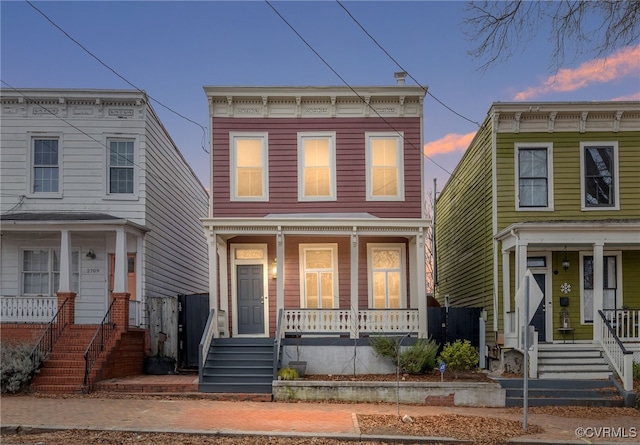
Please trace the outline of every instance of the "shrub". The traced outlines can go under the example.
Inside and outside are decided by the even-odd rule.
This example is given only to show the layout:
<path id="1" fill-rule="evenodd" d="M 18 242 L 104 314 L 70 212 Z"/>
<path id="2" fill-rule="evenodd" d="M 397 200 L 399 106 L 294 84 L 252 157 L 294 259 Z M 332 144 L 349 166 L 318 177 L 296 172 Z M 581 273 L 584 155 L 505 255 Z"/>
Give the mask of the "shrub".
<path id="1" fill-rule="evenodd" d="M 471 344 L 469 340 L 457 340 L 453 343 L 446 343 L 440 355 L 440 360 L 444 362 L 448 368 L 454 371 L 454 376 L 457 376 L 458 371 L 474 369 L 478 365 L 479 361 L 479 355 L 477 350 Z"/>
<path id="2" fill-rule="evenodd" d="M 38 351 L 32 356 L 33 344 L 22 344 L 12 344 L 2 345 L 0 353 L 0 392 L 5 393 L 9 392 L 14 393 L 18 392 L 28 385 L 36 372 L 43 362 L 43 355 Z"/>
<path id="3" fill-rule="evenodd" d="M 640 362 L 635 362 L 634 360 L 633 365 L 633 380 L 636 381 L 640 382 Z"/>
<path id="4" fill-rule="evenodd" d="M 377 356 L 385 357 L 389 359 L 398 367 L 398 371 L 402 370 L 414 374 L 418 374 L 433 369 L 438 348 L 438 344 L 431 340 L 418 339 L 413 345 L 409 346 L 403 350 L 401 348 L 401 341 L 403 337 L 370 337 L 370 343 Z"/>
<path id="5" fill-rule="evenodd" d="M 287 368 L 281 368 L 278 372 L 277 376 L 278 374 L 279 379 L 284 380 L 295 380 L 299 378 L 299 374 L 298 374 L 297 370 L 291 368 L 285 367 Z"/>

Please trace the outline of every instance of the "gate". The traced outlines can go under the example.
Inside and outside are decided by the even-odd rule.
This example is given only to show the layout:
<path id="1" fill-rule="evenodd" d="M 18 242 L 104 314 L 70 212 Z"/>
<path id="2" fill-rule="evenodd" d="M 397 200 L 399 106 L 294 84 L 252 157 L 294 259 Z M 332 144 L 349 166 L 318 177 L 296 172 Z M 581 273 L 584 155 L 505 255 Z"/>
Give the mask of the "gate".
<path id="1" fill-rule="evenodd" d="M 479 326 L 480 326 L 479 319 L 483 308 L 451 307 L 447 308 L 443 307 L 428 307 L 428 335 L 440 345 L 440 351 L 447 342 L 452 343 L 459 339 L 462 340 L 469 340 L 473 347 L 479 348 L 480 341 Z"/>
<path id="2" fill-rule="evenodd" d="M 209 312 L 209 294 L 193 294 L 189 295 L 178 295 L 178 368 L 198 368 L 198 347 L 205 328 Z"/>

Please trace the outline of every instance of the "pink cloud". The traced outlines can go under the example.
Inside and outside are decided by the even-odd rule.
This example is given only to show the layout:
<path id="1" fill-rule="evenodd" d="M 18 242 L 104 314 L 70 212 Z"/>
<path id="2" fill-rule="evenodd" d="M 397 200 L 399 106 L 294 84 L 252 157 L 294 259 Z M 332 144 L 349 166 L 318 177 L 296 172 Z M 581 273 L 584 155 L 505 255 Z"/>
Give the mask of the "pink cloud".
<path id="1" fill-rule="evenodd" d="M 640 69 L 640 45 L 624 48 L 614 53 L 608 57 L 586 62 L 574 69 L 562 69 L 556 75 L 548 77 L 542 85 L 531 87 L 515 95 L 515 100 L 528 100 L 550 92 L 565 92 L 578 90 L 592 84 L 606 83 L 630 75 L 637 76 Z"/>
<path id="2" fill-rule="evenodd" d="M 613 101 L 640 101 L 640 91 L 628 95 L 619 97 L 611 99 Z"/>
<path id="3" fill-rule="evenodd" d="M 423 148 L 423 153 L 428 156 L 431 156 L 439 154 L 444 154 L 456 151 L 466 151 L 476 133 L 472 132 L 464 135 L 454 133 L 446 135 L 442 138 L 438 140 L 426 143 Z"/>

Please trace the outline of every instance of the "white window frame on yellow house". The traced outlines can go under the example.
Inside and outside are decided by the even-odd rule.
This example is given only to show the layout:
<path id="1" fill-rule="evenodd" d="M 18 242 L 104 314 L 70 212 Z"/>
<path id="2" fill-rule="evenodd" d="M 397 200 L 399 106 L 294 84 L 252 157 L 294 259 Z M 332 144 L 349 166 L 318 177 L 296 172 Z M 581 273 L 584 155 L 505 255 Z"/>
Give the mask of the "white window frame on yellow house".
<path id="1" fill-rule="evenodd" d="M 366 160 L 366 195 L 367 201 L 404 201 L 405 197 L 404 192 L 404 136 L 402 132 L 365 132 Z M 396 181 L 395 187 L 397 191 L 393 194 L 385 194 L 377 192 L 374 188 L 377 181 L 375 177 L 377 173 L 395 168 Z M 376 143 L 383 141 L 392 141 L 395 146 L 393 151 L 395 155 L 395 161 L 391 164 L 391 160 L 386 158 L 381 162 L 377 162 L 374 158 L 378 158 L 374 152 Z"/>
<path id="2" fill-rule="evenodd" d="M 368 285 L 368 303 L 370 308 L 381 309 L 407 308 L 406 273 L 406 246 L 401 243 L 367 243 Z M 395 267 L 377 268 L 374 261 L 376 253 L 380 251 L 393 251 L 398 253 L 399 264 Z M 399 274 L 399 296 L 398 307 L 390 306 L 389 296 L 388 279 L 389 273 L 395 273 Z M 384 285 L 385 289 L 384 294 L 384 306 L 376 306 L 376 289 L 375 282 L 377 274 L 385 274 Z"/>
<path id="3" fill-rule="evenodd" d="M 336 182 L 336 132 L 299 132 L 298 137 L 298 201 L 337 201 Z M 327 188 L 325 193 L 313 193 L 311 189 L 315 182 L 318 190 Z"/>
<path id="4" fill-rule="evenodd" d="M 267 132 L 230 132 L 229 136 L 230 154 L 229 165 L 230 163 L 230 201 L 259 202 L 265 202 L 269 200 L 268 134 Z M 243 195 L 239 189 L 240 174 L 240 170 L 244 170 L 248 171 L 252 169 L 255 170 L 259 169 L 261 190 L 260 193 Z M 253 141 L 254 144 L 258 144 L 258 149 L 259 153 L 254 154 L 251 158 L 240 161 L 238 159 L 238 143 L 242 141 Z"/>
<path id="5" fill-rule="evenodd" d="M 620 194 L 619 179 L 618 142 L 614 141 L 596 141 L 590 142 L 580 142 L 580 164 L 581 198 L 581 209 L 584 211 L 602 211 L 619 210 Z M 613 176 L 611 184 L 613 188 L 612 197 L 613 203 L 606 205 L 589 205 L 586 198 L 587 188 L 587 183 L 586 158 L 585 151 L 589 148 L 610 148 L 612 151 L 612 157 L 613 167 L 611 173 Z"/>
<path id="6" fill-rule="evenodd" d="M 299 251 L 300 287 L 300 308 L 309 308 L 308 303 L 308 293 L 306 276 L 310 273 L 314 273 L 318 274 L 325 273 L 332 273 L 332 278 L 331 289 L 333 294 L 331 299 L 332 303 L 332 307 L 326 307 L 323 305 L 322 296 L 318 294 L 318 309 L 333 309 L 339 307 L 338 257 L 338 244 L 334 243 L 315 244 L 299 244 Z M 307 255 L 312 251 L 326 251 L 330 253 L 332 265 L 327 268 L 321 268 L 307 267 Z"/>
<path id="7" fill-rule="evenodd" d="M 609 289 L 615 289 L 615 304 L 616 308 L 620 307 L 623 301 L 622 274 L 622 251 L 604 251 L 603 256 L 603 267 L 609 257 L 615 257 L 615 263 L 616 273 L 615 277 L 616 283 L 616 288 L 604 287 L 603 292 Z M 593 324 L 593 319 L 597 316 L 597 312 L 593 309 L 593 292 L 592 295 L 591 303 L 592 309 L 592 320 L 585 320 L 585 299 L 586 291 L 591 289 L 586 289 L 584 285 L 585 271 L 584 265 L 585 257 L 593 257 L 593 252 L 580 252 L 579 259 L 580 257 L 580 315 L 581 323 L 591 325 Z M 606 286 L 607 281 L 603 275 L 603 286 Z M 603 307 L 603 309 L 609 309 L 611 308 Z M 603 306 L 604 304 L 604 296 L 603 294 Z"/>
<path id="8" fill-rule="evenodd" d="M 514 158 L 515 164 L 515 205 L 517 211 L 554 211 L 554 185 L 553 162 L 553 143 L 549 142 L 541 143 L 515 143 L 515 154 Z M 546 176 L 543 178 L 546 179 L 546 205 L 521 205 L 520 186 L 521 180 L 537 179 L 541 179 L 543 176 L 533 177 L 534 176 L 523 178 L 522 176 L 520 160 L 520 156 L 521 152 L 533 150 L 545 151 L 546 155 Z"/>

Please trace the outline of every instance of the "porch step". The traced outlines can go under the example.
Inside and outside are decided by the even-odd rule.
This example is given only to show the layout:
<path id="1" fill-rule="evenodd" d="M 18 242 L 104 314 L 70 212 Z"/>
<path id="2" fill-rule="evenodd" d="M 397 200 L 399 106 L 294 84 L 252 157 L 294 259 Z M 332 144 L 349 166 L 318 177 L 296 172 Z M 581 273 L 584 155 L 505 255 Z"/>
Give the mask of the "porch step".
<path id="1" fill-rule="evenodd" d="M 198 386 L 199 391 L 210 393 L 271 393 L 273 377 L 273 339 L 247 339 L 227 338 L 225 339 L 214 339 L 207 355 Z"/>
<path id="2" fill-rule="evenodd" d="M 624 407 L 624 400 L 610 379 L 600 380 L 576 380 L 554 379 L 529 379 L 528 384 L 528 406 L 589 406 Z M 523 378 L 498 378 L 497 380 L 506 391 L 506 407 L 523 407 L 524 401 Z"/>
<path id="3" fill-rule="evenodd" d="M 543 344 L 539 345 L 538 356 L 538 375 L 540 379 L 579 380 L 593 379 L 598 380 L 608 379 L 612 374 L 610 367 L 599 348 L 590 344 L 566 344 Z"/>

